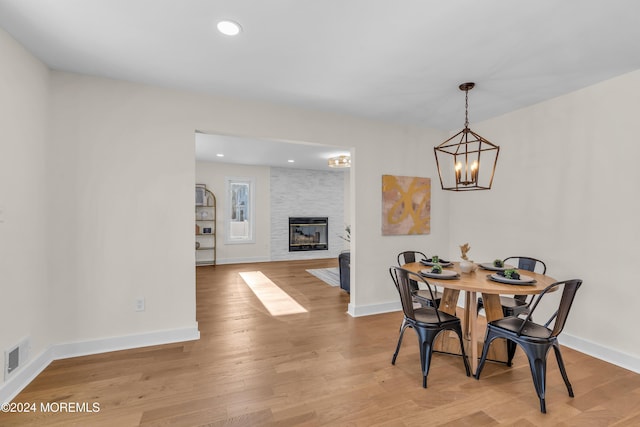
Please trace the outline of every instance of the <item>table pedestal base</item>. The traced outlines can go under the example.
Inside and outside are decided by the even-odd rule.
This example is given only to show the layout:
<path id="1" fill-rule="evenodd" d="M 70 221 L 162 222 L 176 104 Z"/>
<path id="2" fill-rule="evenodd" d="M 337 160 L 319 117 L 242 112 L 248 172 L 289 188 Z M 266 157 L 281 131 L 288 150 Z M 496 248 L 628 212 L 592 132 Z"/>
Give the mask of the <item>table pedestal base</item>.
<path id="1" fill-rule="evenodd" d="M 470 360 L 471 372 L 475 375 L 483 346 L 484 334 L 480 336 L 477 325 L 477 292 L 465 292 L 465 299 L 464 312 L 462 317 L 463 335 L 463 341 L 465 345 L 465 351 Z M 434 342 L 434 350 L 461 355 L 459 340 L 455 333 L 448 331 L 443 331 Z M 488 322 L 502 318 L 503 314 L 498 294 L 482 294 L 487 321 Z M 457 304 L 460 291 L 454 289 L 444 288 L 443 295 L 439 309 L 449 314 L 456 315 Z M 508 359 L 506 339 L 496 339 L 491 345 L 487 359 L 506 363 Z"/>

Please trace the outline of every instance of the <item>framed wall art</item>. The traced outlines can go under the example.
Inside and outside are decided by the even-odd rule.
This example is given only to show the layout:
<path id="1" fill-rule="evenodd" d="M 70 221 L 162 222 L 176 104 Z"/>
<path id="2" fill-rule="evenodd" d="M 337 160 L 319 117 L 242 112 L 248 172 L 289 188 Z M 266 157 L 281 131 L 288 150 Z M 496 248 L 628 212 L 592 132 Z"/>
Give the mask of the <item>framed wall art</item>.
<path id="1" fill-rule="evenodd" d="M 430 178 L 387 175 L 382 175 L 382 235 L 430 234 L 430 210 L 431 182 Z"/>

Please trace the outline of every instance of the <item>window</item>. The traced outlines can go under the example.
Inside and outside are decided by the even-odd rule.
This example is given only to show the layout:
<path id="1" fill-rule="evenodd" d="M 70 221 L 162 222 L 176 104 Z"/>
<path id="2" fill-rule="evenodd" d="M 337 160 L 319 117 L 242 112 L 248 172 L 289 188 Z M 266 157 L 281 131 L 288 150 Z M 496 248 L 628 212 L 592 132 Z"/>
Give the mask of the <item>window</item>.
<path id="1" fill-rule="evenodd" d="M 225 182 L 227 198 L 226 203 L 226 215 L 225 220 L 226 224 L 225 243 L 229 244 L 240 243 L 255 243 L 254 232 L 255 228 L 254 195 L 254 178 L 236 178 L 226 177 Z"/>

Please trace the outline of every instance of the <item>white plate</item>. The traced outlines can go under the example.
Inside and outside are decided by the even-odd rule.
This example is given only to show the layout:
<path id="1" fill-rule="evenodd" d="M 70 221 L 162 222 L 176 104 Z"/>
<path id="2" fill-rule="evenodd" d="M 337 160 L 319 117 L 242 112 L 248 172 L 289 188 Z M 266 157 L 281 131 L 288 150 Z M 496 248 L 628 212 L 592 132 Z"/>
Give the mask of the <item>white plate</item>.
<path id="1" fill-rule="evenodd" d="M 488 263 L 480 263 L 479 266 L 484 269 L 492 271 L 503 271 L 507 269 L 513 269 L 516 267 L 507 264 L 502 267 L 495 267 L 492 262 Z"/>
<path id="2" fill-rule="evenodd" d="M 442 267 L 448 267 L 453 265 L 453 263 L 452 262 L 444 261 L 440 260 L 439 263 Z M 420 260 L 420 263 L 427 266 L 432 266 L 436 264 L 429 261 L 422 259 L 424 260 Z"/>
<path id="3" fill-rule="evenodd" d="M 501 283 L 512 284 L 517 284 L 522 285 L 531 284 L 535 283 L 535 279 L 529 276 L 524 275 L 520 273 L 520 279 L 510 279 L 499 275 L 494 273 L 494 274 L 489 275 L 490 279 Z"/>
<path id="4" fill-rule="evenodd" d="M 450 270 L 442 270 L 442 273 L 438 274 L 439 273 L 434 273 L 429 269 L 424 269 L 419 272 L 424 276 L 431 278 L 446 279 L 454 279 L 459 277 L 459 275 L 456 271 Z"/>

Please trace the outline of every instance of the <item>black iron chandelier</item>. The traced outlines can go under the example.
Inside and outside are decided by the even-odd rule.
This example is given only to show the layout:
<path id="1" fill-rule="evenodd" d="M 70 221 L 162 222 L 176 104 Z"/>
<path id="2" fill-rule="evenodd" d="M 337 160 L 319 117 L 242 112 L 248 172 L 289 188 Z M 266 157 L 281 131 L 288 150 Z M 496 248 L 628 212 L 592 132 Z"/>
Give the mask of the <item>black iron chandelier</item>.
<path id="1" fill-rule="evenodd" d="M 434 148 L 435 157 L 442 189 L 453 191 L 487 190 L 491 188 L 500 148 L 486 139 L 469 129 L 468 110 L 468 91 L 474 87 L 475 83 L 470 82 L 459 85 L 459 89 L 465 92 L 465 118 L 464 129 Z"/>

